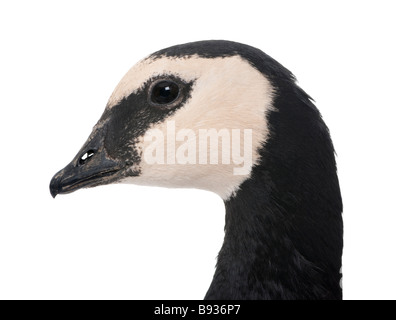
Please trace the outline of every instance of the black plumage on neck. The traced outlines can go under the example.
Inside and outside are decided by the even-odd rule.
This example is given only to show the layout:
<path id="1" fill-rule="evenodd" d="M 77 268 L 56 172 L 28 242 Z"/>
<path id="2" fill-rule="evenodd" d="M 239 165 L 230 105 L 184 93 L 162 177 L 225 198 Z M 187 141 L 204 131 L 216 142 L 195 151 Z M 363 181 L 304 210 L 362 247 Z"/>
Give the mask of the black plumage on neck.
<path id="1" fill-rule="evenodd" d="M 234 196 L 225 201 L 226 213 L 225 236 L 212 283 L 206 295 L 205 299 L 342 299 L 342 290 L 340 286 L 343 239 L 342 205 L 333 147 L 328 130 L 319 113 L 307 94 L 291 81 L 276 81 L 274 85 L 277 91 L 274 100 L 275 110 L 266 115 L 271 130 L 269 138 L 260 151 L 261 162 L 253 168 L 251 177 L 242 184 Z"/>

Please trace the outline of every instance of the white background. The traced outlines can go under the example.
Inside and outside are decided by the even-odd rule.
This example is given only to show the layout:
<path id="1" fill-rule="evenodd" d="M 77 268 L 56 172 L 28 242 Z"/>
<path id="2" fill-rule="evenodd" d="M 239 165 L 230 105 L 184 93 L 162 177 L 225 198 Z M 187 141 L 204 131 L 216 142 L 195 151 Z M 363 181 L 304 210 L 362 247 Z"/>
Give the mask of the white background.
<path id="1" fill-rule="evenodd" d="M 345 236 L 344 265 L 344 294 L 346 299 L 396 299 L 395 129 L 396 66 L 394 1 L 113 1 L 2 1 L 0 5 L 1 200 L 0 209 L 0 299 L 203 299 L 213 274 L 216 256 L 223 240 L 224 208 L 220 198 L 208 192 L 193 190 L 173 190 L 125 185 L 114 185 L 84 190 L 52 200 L 48 188 L 51 177 L 71 160 L 85 141 L 102 112 L 113 89 L 126 71 L 136 62 L 153 51 L 176 44 L 207 39 L 224 39 L 242 42 L 258 47 L 275 58 L 295 74 L 300 84 L 314 99 L 331 131 L 338 156 L 339 175 L 344 201 Z"/>

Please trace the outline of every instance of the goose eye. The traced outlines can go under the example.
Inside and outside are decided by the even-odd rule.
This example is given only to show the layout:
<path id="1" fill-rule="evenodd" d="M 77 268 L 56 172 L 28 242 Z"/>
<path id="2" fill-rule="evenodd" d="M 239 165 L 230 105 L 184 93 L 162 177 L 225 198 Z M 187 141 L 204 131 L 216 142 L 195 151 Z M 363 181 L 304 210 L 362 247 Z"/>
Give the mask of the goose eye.
<path id="1" fill-rule="evenodd" d="M 161 105 L 168 104 L 176 100 L 179 95 L 180 90 L 178 85 L 172 81 L 164 80 L 155 84 L 151 91 L 151 101 L 155 104 L 159 104 Z"/>

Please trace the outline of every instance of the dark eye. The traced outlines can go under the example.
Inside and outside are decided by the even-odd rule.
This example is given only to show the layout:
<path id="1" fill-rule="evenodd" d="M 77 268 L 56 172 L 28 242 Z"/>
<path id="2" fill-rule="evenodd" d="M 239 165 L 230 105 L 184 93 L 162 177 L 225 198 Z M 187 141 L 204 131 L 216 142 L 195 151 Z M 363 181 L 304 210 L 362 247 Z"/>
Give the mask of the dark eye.
<path id="1" fill-rule="evenodd" d="M 179 95 L 179 86 L 175 83 L 171 81 L 165 80 L 163 80 L 155 84 L 151 91 L 151 101 L 156 104 L 168 104 L 176 100 Z"/>

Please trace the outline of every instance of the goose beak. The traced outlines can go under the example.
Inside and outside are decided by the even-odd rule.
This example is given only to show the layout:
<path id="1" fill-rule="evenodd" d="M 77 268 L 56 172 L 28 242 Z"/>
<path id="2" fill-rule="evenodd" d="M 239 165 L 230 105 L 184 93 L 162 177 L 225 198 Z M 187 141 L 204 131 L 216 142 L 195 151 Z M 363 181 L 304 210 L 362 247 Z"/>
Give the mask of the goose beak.
<path id="1" fill-rule="evenodd" d="M 118 177 L 117 173 L 120 171 L 121 167 L 119 163 L 109 157 L 103 145 L 104 135 L 104 130 L 100 130 L 100 132 L 96 131 L 93 138 L 90 138 L 73 160 L 64 168 L 55 174 L 50 183 L 50 193 L 54 198 L 59 194 L 63 194 L 70 193 L 79 189 L 111 183 L 116 181 Z"/>

